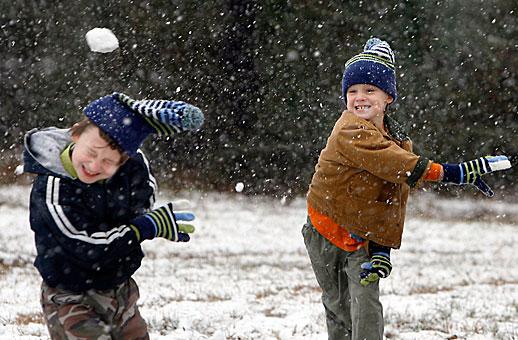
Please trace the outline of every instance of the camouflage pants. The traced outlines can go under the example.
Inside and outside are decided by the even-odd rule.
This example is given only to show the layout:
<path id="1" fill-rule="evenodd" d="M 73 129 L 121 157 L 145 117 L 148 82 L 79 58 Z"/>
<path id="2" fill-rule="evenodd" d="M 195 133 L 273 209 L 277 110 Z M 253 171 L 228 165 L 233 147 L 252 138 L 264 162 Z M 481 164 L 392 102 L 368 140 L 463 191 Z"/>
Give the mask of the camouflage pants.
<path id="1" fill-rule="evenodd" d="M 47 286 L 43 281 L 41 293 L 41 302 L 45 319 L 52 339 L 149 339 L 146 323 L 140 314 L 136 304 L 139 297 L 138 287 L 133 279 L 129 280 L 113 289 L 100 291 L 91 289 L 85 292 L 77 293 Z"/>

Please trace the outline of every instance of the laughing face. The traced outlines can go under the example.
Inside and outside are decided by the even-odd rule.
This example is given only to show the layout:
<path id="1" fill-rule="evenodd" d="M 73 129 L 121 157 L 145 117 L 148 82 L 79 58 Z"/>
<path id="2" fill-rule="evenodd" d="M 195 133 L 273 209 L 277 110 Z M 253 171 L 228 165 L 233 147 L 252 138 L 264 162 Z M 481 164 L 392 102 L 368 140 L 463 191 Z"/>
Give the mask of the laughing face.
<path id="1" fill-rule="evenodd" d="M 99 128 L 95 126 L 91 126 L 86 129 L 79 135 L 72 135 L 72 139 L 75 143 L 72 155 L 72 164 L 77 174 L 79 180 L 87 184 L 90 184 L 101 180 L 110 178 L 115 174 L 122 164 L 121 163 L 122 156 L 120 152 L 112 148 L 99 134 Z"/>
<path id="2" fill-rule="evenodd" d="M 388 104 L 392 102 L 393 98 L 381 89 L 373 85 L 367 84 L 356 84 L 349 87 L 346 94 L 347 98 L 347 110 L 359 117 L 373 122 L 378 127 L 383 126 L 383 119 L 385 110 Z"/>

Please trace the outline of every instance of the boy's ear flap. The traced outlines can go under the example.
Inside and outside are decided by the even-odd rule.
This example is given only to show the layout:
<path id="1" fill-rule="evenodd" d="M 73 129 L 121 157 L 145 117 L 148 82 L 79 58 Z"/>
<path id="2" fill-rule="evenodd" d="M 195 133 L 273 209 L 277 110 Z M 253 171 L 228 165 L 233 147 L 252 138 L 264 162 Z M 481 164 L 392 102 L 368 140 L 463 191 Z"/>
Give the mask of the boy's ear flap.
<path id="1" fill-rule="evenodd" d="M 387 99 L 387 104 L 391 104 L 394 100 L 392 96 L 389 95 Z"/>

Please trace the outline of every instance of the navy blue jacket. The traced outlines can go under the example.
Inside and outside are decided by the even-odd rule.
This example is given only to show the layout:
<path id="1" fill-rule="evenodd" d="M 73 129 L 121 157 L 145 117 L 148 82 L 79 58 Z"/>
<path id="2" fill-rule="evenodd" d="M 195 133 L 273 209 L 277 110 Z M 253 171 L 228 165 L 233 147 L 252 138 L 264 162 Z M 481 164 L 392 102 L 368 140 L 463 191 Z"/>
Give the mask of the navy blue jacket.
<path id="1" fill-rule="evenodd" d="M 35 234 L 37 254 L 34 264 L 39 271 L 44 281 L 50 286 L 75 291 L 84 291 L 92 288 L 101 290 L 110 289 L 127 280 L 139 268 L 144 255 L 139 241 L 128 223 L 131 219 L 148 211 L 153 206 L 156 184 L 144 156 L 140 151 L 137 157 L 131 158 L 110 179 L 92 184 L 86 184 L 72 177 L 64 169 L 59 157 L 61 153 L 71 141 L 69 131 L 61 129 L 49 128 L 42 130 L 32 130 L 25 136 L 24 163 L 24 171 L 36 174 L 30 197 L 30 225 Z"/>

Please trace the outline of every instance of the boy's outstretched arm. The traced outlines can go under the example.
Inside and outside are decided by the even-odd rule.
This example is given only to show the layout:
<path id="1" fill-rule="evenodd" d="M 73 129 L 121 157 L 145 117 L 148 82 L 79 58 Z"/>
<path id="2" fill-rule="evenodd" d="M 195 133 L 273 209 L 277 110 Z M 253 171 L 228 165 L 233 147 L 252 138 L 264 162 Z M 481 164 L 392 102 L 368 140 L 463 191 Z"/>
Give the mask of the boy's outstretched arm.
<path id="1" fill-rule="evenodd" d="M 505 170 L 511 168 L 512 166 L 508 158 L 503 155 L 498 156 L 486 156 L 473 160 L 456 164 L 452 163 L 433 164 L 431 169 L 425 178 L 426 179 L 461 185 L 470 184 L 474 185 L 483 193 L 487 196 L 490 197 L 494 196 L 494 193 L 488 185 L 483 181 L 481 177 L 486 174 L 497 171 Z"/>

